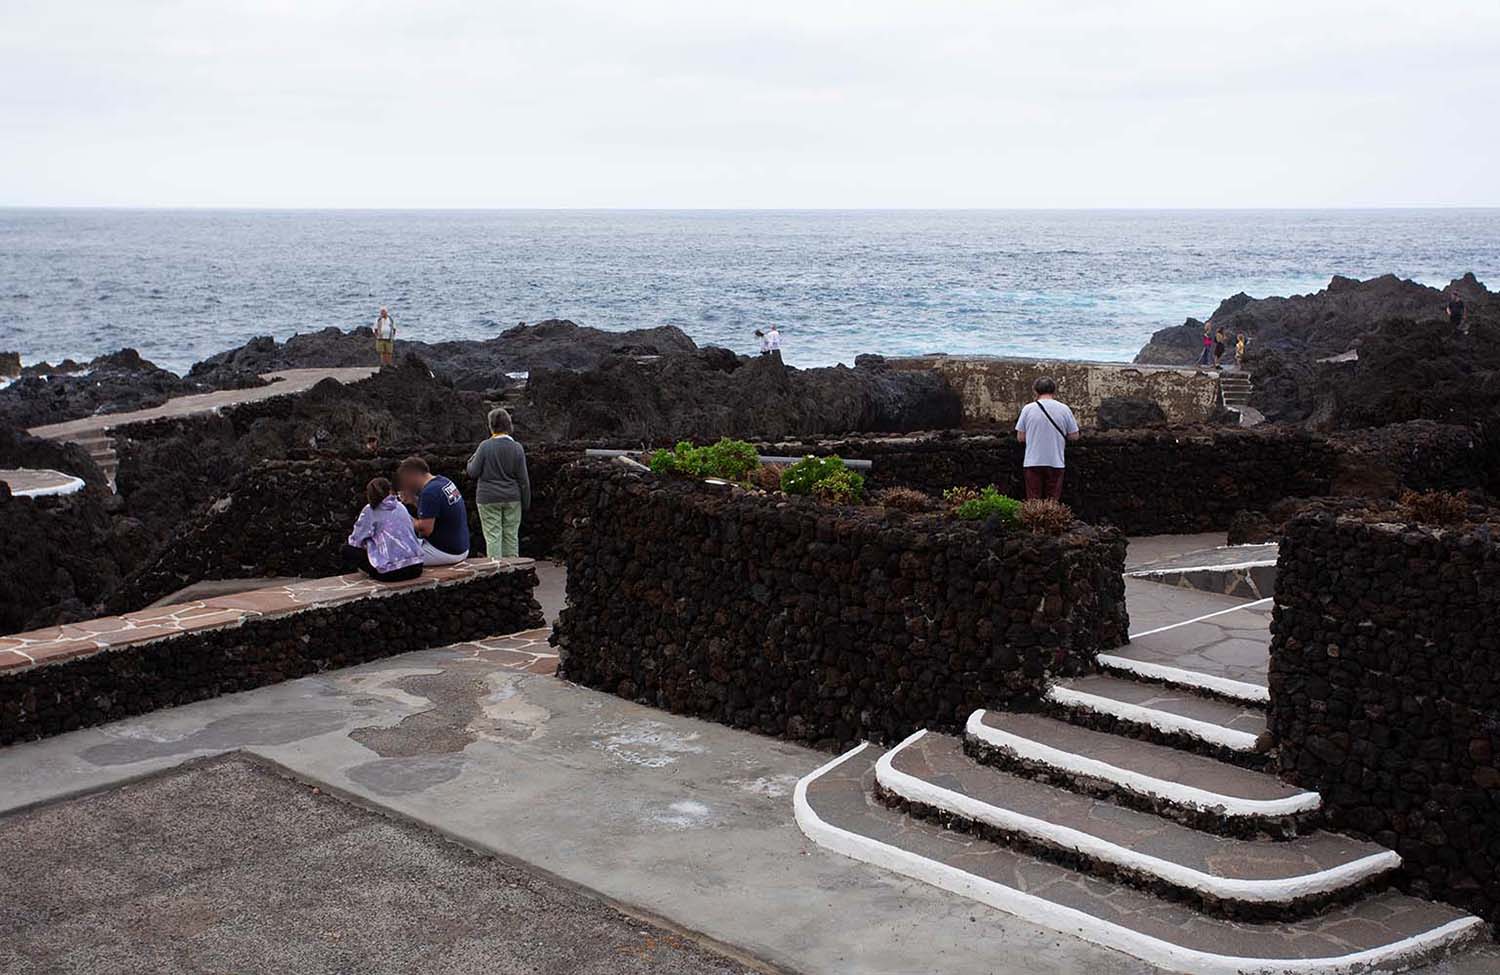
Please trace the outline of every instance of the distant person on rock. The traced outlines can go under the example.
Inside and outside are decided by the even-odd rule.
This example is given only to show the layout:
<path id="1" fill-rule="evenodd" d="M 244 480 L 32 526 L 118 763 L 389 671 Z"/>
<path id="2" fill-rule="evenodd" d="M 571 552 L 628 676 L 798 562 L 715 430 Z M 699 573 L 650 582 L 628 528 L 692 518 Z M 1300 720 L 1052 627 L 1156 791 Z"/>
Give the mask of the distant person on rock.
<path id="1" fill-rule="evenodd" d="M 396 328 L 387 308 L 381 307 L 374 327 L 375 345 L 383 366 L 391 365 L 394 360 L 394 344 L 396 332 Z"/>
<path id="2" fill-rule="evenodd" d="M 396 471 L 403 501 L 416 507 L 415 531 L 422 537 L 421 550 L 424 563 L 430 567 L 457 564 L 467 558 L 470 544 L 467 508 L 459 488 L 449 478 L 431 473 L 427 463 L 422 458 L 413 456 L 402 461 Z"/>
<path id="3" fill-rule="evenodd" d="M 773 324 L 765 335 L 766 344 L 768 353 L 774 353 L 779 355 L 782 347 L 781 340 L 781 335 L 777 326 Z"/>
<path id="4" fill-rule="evenodd" d="M 519 530 L 524 515 L 531 505 L 531 490 L 524 448 L 512 437 L 513 423 L 508 411 L 497 407 L 487 415 L 492 436 L 477 448 L 467 465 L 468 476 L 477 482 L 476 497 L 479 517 L 489 556 L 494 558 L 519 556 Z"/>
<path id="5" fill-rule="evenodd" d="M 1198 363 L 1199 367 L 1209 367 L 1212 363 L 1213 338 L 1211 325 L 1205 324 L 1203 328 L 1202 339 L 1202 349 Z"/>
<path id="6" fill-rule="evenodd" d="M 1019 442 L 1025 445 L 1023 472 L 1027 500 L 1040 499 L 1060 500 L 1064 475 L 1066 442 L 1079 438 L 1079 426 L 1070 408 L 1055 399 L 1056 383 L 1049 377 L 1040 377 L 1033 384 L 1036 400 L 1023 408 L 1015 428 Z"/>
<path id="7" fill-rule="evenodd" d="M 1213 367 L 1216 369 L 1222 369 L 1222 359 L 1226 350 L 1227 335 L 1223 328 L 1219 328 L 1216 332 L 1214 338 L 1214 344 Z"/>
<path id="8" fill-rule="evenodd" d="M 1462 330 L 1462 324 L 1465 312 L 1465 304 L 1456 289 L 1449 292 L 1449 299 L 1446 305 L 1446 310 L 1449 322 L 1458 330 Z"/>
<path id="9" fill-rule="evenodd" d="M 770 351 L 770 340 L 764 331 L 758 329 L 753 332 L 759 343 L 759 354 L 763 356 L 768 355 Z"/>
<path id="10" fill-rule="evenodd" d="M 342 566 L 347 571 L 359 570 L 377 580 L 391 582 L 415 579 L 422 573 L 424 562 L 420 541 L 417 537 L 410 514 L 393 491 L 389 479 L 377 477 L 367 483 L 365 504 L 342 551 Z"/>
<path id="11" fill-rule="evenodd" d="M 1235 345 L 1235 365 L 1237 371 L 1243 372 L 1245 367 L 1245 362 L 1246 350 L 1248 339 L 1244 333 L 1238 333 Z"/>

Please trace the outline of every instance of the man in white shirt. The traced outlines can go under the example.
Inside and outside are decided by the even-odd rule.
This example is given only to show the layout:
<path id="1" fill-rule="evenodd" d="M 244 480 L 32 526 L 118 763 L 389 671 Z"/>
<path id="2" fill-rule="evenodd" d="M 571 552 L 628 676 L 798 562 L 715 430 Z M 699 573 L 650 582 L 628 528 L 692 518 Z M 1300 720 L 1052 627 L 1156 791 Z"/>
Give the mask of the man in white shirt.
<path id="1" fill-rule="evenodd" d="M 772 352 L 779 353 L 781 349 L 781 339 L 779 328 L 773 324 L 766 333 L 765 338 L 768 352 Z"/>
<path id="2" fill-rule="evenodd" d="M 383 366 L 392 364 L 394 359 L 394 343 L 396 328 L 393 321 L 386 308 L 382 307 L 374 327 L 375 345 Z"/>
<path id="3" fill-rule="evenodd" d="M 1016 424 L 1018 440 L 1025 445 L 1023 470 L 1027 500 L 1040 499 L 1060 500 L 1064 473 L 1066 442 L 1079 438 L 1079 426 L 1070 408 L 1055 399 L 1056 383 L 1049 377 L 1040 377 L 1032 384 L 1037 399 L 1024 407 Z"/>

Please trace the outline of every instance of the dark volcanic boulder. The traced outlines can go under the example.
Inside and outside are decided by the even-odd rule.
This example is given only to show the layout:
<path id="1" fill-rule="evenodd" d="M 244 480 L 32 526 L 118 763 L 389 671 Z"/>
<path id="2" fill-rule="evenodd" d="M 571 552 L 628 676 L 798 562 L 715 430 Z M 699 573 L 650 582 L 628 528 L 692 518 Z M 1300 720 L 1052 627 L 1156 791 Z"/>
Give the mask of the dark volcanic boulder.
<path id="1" fill-rule="evenodd" d="M 581 326 L 567 320 L 550 320 L 508 329 L 491 339 L 429 342 L 418 339 L 419 332 L 398 329 L 397 354 L 417 356 L 424 360 L 438 376 L 465 390 L 498 391 L 517 385 L 524 374 L 541 369 L 577 370 L 591 368 L 610 355 L 655 356 L 696 351 L 696 344 L 678 328 L 670 326 L 622 331 L 610 331 Z M 189 374 L 192 379 L 220 387 L 237 382 L 241 376 L 294 368 L 378 365 L 371 328 L 361 327 L 347 332 L 331 327 L 312 333 L 296 335 L 280 345 L 268 337 L 257 338 L 236 349 L 215 355 L 195 365 Z"/>
<path id="2" fill-rule="evenodd" d="M 162 538 L 216 495 L 240 473 L 262 460 L 284 458 L 305 450 L 364 452 L 370 437 L 386 448 L 434 443 L 477 442 L 487 436 L 486 405 L 478 394 L 460 391 L 435 378 L 422 360 L 410 358 L 363 381 L 346 385 L 327 379 L 304 393 L 245 404 L 215 413 L 129 425 L 115 431 L 120 461 L 116 484 L 129 512 Z"/>
<path id="3" fill-rule="evenodd" d="M 1155 332 L 1133 361 L 1138 364 L 1173 365 L 1187 366 L 1198 362 L 1202 352 L 1201 342 L 1203 323 L 1193 318 L 1188 318 L 1183 325 L 1164 328 Z"/>
<path id="4" fill-rule="evenodd" d="M 785 366 L 777 355 L 740 359 L 738 368 L 728 369 L 722 350 L 644 360 L 616 356 L 587 372 L 537 371 L 527 385 L 525 405 L 516 411 L 520 430 L 534 439 L 564 440 L 613 439 L 623 443 L 665 443 L 680 439 L 708 440 L 723 436 L 774 439 L 832 433 L 888 431 L 895 432 L 958 426 L 962 414 L 957 394 L 936 373 L 867 368 L 836 367 L 802 370 Z"/>
<path id="5" fill-rule="evenodd" d="M 165 402 L 170 397 L 203 391 L 204 387 L 182 379 L 144 359 L 133 348 L 100 356 L 86 364 L 68 362 L 55 366 L 45 363 L 21 369 L 20 378 L 0 391 L 0 423 L 24 429 L 92 415 L 148 408 Z"/>
<path id="6" fill-rule="evenodd" d="M 1120 429 L 1131 429 L 1167 425 L 1168 419 L 1164 410 L 1157 402 L 1146 398 L 1120 396 L 1103 398 L 1096 409 L 1097 425 L 1101 430 Z"/>
<path id="7" fill-rule="evenodd" d="M 52 469 L 81 478 L 95 488 L 102 490 L 107 488 L 106 478 L 85 449 L 74 443 L 63 443 L 31 436 L 20 430 L 0 425 L 0 468 Z"/>

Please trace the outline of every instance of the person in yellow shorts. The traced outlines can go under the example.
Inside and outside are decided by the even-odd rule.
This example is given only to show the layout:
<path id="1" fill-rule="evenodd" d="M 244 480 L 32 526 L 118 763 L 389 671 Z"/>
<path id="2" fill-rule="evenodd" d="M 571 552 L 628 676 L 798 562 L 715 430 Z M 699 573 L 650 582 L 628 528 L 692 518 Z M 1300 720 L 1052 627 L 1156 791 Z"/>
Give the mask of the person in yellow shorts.
<path id="1" fill-rule="evenodd" d="M 394 344 L 396 329 L 394 322 L 386 308 L 382 307 L 374 327 L 375 345 L 381 361 L 382 366 L 391 365 L 394 360 Z"/>

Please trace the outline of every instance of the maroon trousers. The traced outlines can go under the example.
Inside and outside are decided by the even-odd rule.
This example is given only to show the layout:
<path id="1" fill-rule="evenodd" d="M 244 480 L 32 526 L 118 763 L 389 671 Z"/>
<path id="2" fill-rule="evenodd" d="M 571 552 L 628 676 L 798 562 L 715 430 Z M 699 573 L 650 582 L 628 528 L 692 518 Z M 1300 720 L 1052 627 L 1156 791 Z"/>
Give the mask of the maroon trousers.
<path id="1" fill-rule="evenodd" d="M 1037 466 L 1023 467 L 1026 500 L 1045 499 L 1060 500 L 1062 491 L 1064 468 Z"/>

